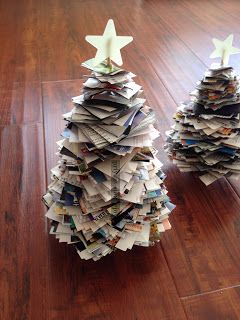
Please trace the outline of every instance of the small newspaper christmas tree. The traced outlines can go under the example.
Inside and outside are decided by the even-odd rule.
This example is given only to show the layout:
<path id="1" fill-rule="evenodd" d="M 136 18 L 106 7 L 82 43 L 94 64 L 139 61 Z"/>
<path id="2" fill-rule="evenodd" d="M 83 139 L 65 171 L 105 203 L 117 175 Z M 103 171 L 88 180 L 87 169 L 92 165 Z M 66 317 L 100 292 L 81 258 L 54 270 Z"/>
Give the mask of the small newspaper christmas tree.
<path id="1" fill-rule="evenodd" d="M 167 133 L 167 143 L 165 147 L 170 156 L 181 171 L 198 171 L 203 174 L 199 177 L 207 186 L 224 175 L 229 176 L 238 177 L 240 170 L 240 123 L 239 119 L 240 109 L 240 96 L 239 79 L 236 75 L 232 67 L 228 66 L 228 62 L 230 54 L 240 53 L 240 49 L 232 47 L 233 35 L 230 35 L 223 41 L 212 39 L 215 46 L 215 51 L 211 54 L 211 58 L 222 57 L 221 64 L 214 64 L 206 71 L 202 80 L 198 82 L 194 91 L 190 94 L 191 100 L 180 104 L 174 117 L 175 123 L 172 130 Z"/>
<path id="2" fill-rule="evenodd" d="M 160 239 L 160 234 L 171 227 L 167 219 L 174 206 L 169 200 L 166 189 L 163 183 L 165 176 L 161 169 L 162 164 L 156 157 L 157 151 L 153 146 L 153 141 L 160 133 L 154 128 L 155 116 L 151 108 L 145 105 L 145 100 L 139 96 L 142 92 L 141 87 L 133 81 L 134 74 L 120 68 L 112 63 L 122 64 L 120 49 L 133 40 L 131 37 L 116 36 L 113 20 L 109 20 L 104 32 L 103 36 L 87 36 L 86 40 L 98 49 L 96 57 L 81 64 L 92 72 L 85 79 L 82 90 L 82 95 L 72 98 L 74 107 L 71 112 L 63 115 L 68 124 L 62 134 L 64 139 L 58 142 L 59 163 L 51 170 L 52 183 L 48 187 L 48 192 L 42 197 L 49 209 L 46 215 L 52 221 L 50 233 L 55 235 L 59 241 L 74 245 L 81 258 L 97 260 L 117 249 L 123 250 L 132 249 L 133 245 L 146 246 L 152 245 Z"/>

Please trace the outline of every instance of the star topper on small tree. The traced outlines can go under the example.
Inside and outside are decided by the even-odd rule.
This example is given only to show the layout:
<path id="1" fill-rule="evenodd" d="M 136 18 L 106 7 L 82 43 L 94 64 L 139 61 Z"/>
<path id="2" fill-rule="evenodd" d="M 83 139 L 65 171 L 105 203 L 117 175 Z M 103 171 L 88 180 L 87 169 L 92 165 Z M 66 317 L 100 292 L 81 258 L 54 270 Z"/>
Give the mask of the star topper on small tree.
<path id="1" fill-rule="evenodd" d="M 116 33 L 114 22 L 112 19 L 109 19 L 104 31 L 103 35 L 99 36 L 95 35 L 89 35 L 85 37 L 86 41 L 88 42 L 96 48 L 97 48 L 97 52 L 94 61 L 94 67 L 101 63 L 107 59 L 107 63 L 110 68 L 111 66 L 111 61 L 115 62 L 118 65 L 123 65 L 120 49 L 130 43 L 134 38 L 130 36 L 117 36 Z"/>
<path id="2" fill-rule="evenodd" d="M 216 58 L 220 57 L 221 59 L 221 65 L 223 66 L 227 66 L 228 64 L 230 55 L 240 53 L 240 49 L 232 46 L 233 40 L 233 34 L 230 34 L 226 39 L 222 41 L 215 38 L 212 39 L 213 43 L 215 47 L 215 50 L 211 53 L 210 58 Z"/>

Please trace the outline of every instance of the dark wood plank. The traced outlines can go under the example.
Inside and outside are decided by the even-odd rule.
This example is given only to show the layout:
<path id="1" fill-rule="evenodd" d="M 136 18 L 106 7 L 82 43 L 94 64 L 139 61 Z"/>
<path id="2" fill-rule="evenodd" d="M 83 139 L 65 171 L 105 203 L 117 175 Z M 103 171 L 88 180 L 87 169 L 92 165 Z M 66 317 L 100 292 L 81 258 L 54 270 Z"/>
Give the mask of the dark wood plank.
<path id="1" fill-rule="evenodd" d="M 148 10 L 156 14 L 157 17 L 155 23 L 158 25 L 164 23 L 169 30 L 178 38 L 208 67 L 214 60 L 210 59 L 209 56 L 214 49 L 212 42 L 213 37 L 218 37 L 223 39 L 235 30 L 234 33 L 236 35 L 235 40 L 236 44 L 238 41 L 238 29 L 239 19 L 230 16 L 230 12 L 225 12 L 225 4 L 221 7 L 222 1 L 211 1 L 203 0 L 202 2 L 185 0 L 179 1 L 170 1 L 164 0 L 162 1 L 151 1 Z M 238 68 L 238 56 L 231 56 L 231 63 L 233 66 Z M 230 11 L 233 11 L 231 2 L 227 2 L 231 7 Z"/>
<path id="2" fill-rule="evenodd" d="M 5 88 L 1 90 L 0 102 L 1 110 L 0 125 L 17 125 L 33 123 L 40 122 L 42 121 L 41 96 L 41 84 L 38 82 L 13 82 L 10 88 Z"/>
<path id="3" fill-rule="evenodd" d="M 177 287 L 180 296 L 187 296 L 240 284 L 240 253 L 239 249 L 240 219 L 239 213 L 240 207 L 240 201 L 238 196 L 234 191 L 226 179 L 221 179 L 206 188 L 197 177 L 190 173 L 181 174 L 173 165 L 165 166 L 165 171 L 168 177 L 166 183 L 172 200 L 177 206 L 171 218 L 173 232 L 165 233 L 162 239 L 162 244 L 166 258 Z"/>
<path id="4" fill-rule="evenodd" d="M 1 174 L 0 185 L 0 270 L 1 277 L 0 288 L 0 318 L 4 320 L 11 319 L 47 319 L 47 292 L 46 288 L 48 259 L 46 242 L 45 223 L 43 216 L 44 209 L 41 200 L 41 196 L 45 187 L 44 155 L 43 140 L 43 133 L 40 125 L 31 125 L 22 127 L 16 126 L 0 127 L 1 142 L 0 153 L 0 170 Z"/>
<path id="5" fill-rule="evenodd" d="M 62 118 L 62 114 L 66 113 L 72 109 L 71 97 L 79 95 L 80 89 L 82 84 L 82 80 L 74 80 L 76 81 L 56 82 L 42 83 L 43 92 L 42 90 L 43 100 L 44 126 L 45 137 L 46 145 L 46 158 L 48 183 L 51 176 L 49 174 L 51 169 L 56 163 L 58 159 L 56 155 L 57 149 L 56 141 L 61 140 L 61 133 L 66 123 Z"/>
<path id="6" fill-rule="evenodd" d="M 214 0 L 214 5 L 218 8 L 220 8 L 225 15 L 228 14 L 231 18 L 229 19 L 236 18 L 239 20 L 239 17 L 240 9 L 238 0 L 233 0 L 229 1 L 225 0 L 220 1 Z M 228 22 L 229 22 L 231 23 L 232 22 L 228 20 Z M 237 33 L 237 30 L 236 31 Z"/>
<path id="7" fill-rule="evenodd" d="M 27 1 L 29 0 L 19 1 L 14 0 L 7 3 L 3 1 L 0 2 L 0 40 L 1 44 L 0 57 L 1 64 L 0 65 L 0 89 L 5 88 L 11 88 L 14 82 L 36 81 L 39 80 L 40 62 L 38 51 L 40 33 L 39 26 L 39 4 L 35 1 Z"/>
<path id="8" fill-rule="evenodd" d="M 230 177 L 229 179 L 228 177 L 228 180 L 234 190 L 238 195 L 240 198 L 240 179 L 238 178 L 239 179 L 234 179 Z"/>
<path id="9" fill-rule="evenodd" d="M 171 30 L 157 14 L 159 10 L 153 10 L 150 5 L 145 4 L 139 8 L 136 8 L 136 18 L 132 19 L 130 14 L 125 18 L 124 28 L 134 36 L 134 44 L 139 51 L 144 54 L 145 58 L 152 66 L 164 85 L 166 90 L 169 92 L 175 102 L 178 102 L 184 99 L 188 96 L 188 92 L 192 89 L 197 79 L 199 79 L 204 69 L 203 63 L 198 58 Z M 122 6 L 122 10 L 130 10 L 124 2 L 125 6 Z M 140 17 L 144 17 L 144 24 L 143 22 Z M 159 100 L 161 100 L 161 96 L 159 94 Z M 119 19 L 120 23 L 121 26 L 121 20 Z"/>
<path id="10" fill-rule="evenodd" d="M 212 293 L 199 296 L 191 297 L 182 300 L 183 304 L 184 304 L 188 319 L 197 320 L 210 320 L 214 319 L 221 320 L 238 320 L 240 313 L 240 287 L 235 287 L 237 288 L 232 288 Z"/>
<path id="11" fill-rule="evenodd" d="M 118 252 L 103 259 L 97 263 L 81 261 L 76 255 L 76 253 L 72 253 L 70 248 L 65 248 L 57 243 L 51 253 L 52 261 L 50 265 L 52 276 L 48 281 L 51 287 L 49 305 L 50 314 L 49 319 L 53 320 L 58 319 L 70 320 L 71 319 L 79 319 L 79 312 L 81 315 L 81 319 L 106 319 L 110 320 L 127 319 L 139 319 L 143 320 L 154 319 L 177 319 L 186 319 L 161 250 L 160 246 L 156 246 L 152 248 L 137 248 L 125 253 Z"/>
<path id="12" fill-rule="evenodd" d="M 41 28 L 41 44 L 40 48 L 41 64 L 41 78 L 44 80 L 54 80 L 75 79 L 80 77 L 80 70 L 79 66 L 81 62 L 91 58 L 94 51 L 90 46 L 83 45 L 85 35 L 90 32 L 92 27 L 97 25 L 97 20 L 94 16 L 98 6 L 97 1 L 66 1 L 62 0 L 58 1 L 52 0 L 45 0 L 41 2 L 40 10 Z"/>
<path id="13" fill-rule="evenodd" d="M 52 276 L 49 280 L 51 288 L 51 297 L 50 304 L 51 315 L 50 319 L 77 319 L 80 305 L 82 309 L 81 314 L 81 319 L 150 319 L 174 319 L 177 313 L 180 320 L 185 318 L 180 302 L 160 245 L 150 249 L 138 248 L 126 253 L 116 253 L 96 263 L 92 262 L 88 263 L 81 261 L 73 250 L 57 243 L 51 244 L 51 272 Z M 47 173 L 55 164 L 57 159 L 54 154 L 56 149 L 55 142 L 64 124 L 61 120 L 61 114 L 72 108 L 70 96 L 78 94 L 81 81 L 69 81 L 65 82 L 43 83 L 43 94 L 44 120 L 46 136 Z M 125 305 L 125 308 L 120 308 L 119 305 Z M 58 292 L 62 292 L 60 298 Z M 151 300 L 147 299 L 151 294 Z M 64 265 L 59 261 L 64 261 Z"/>

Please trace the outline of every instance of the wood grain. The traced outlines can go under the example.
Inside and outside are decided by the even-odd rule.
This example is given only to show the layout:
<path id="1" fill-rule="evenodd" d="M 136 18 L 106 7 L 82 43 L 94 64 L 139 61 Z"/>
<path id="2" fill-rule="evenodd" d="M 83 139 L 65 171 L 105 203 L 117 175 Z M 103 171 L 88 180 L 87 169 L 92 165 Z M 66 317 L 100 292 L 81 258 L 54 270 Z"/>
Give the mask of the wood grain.
<path id="1" fill-rule="evenodd" d="M 42 214 L 44 210 L 41 199 L 45 183 L 45 179 L 43 149 L 43 135 L 41 125 L 31 125 L 22 127 L 16 126 L 11 126 L 0 128 L 1 139 L 0 166 L 1 177 L 0 184 L 0 206 L 1 211 L 0 218 L 0 273 L 1 277 L 0 286 L 0 319 L 42 319 L 46 318 L 46 308 L 47 296 L 46 285 L 46 272 L 48 263 L 46 241 L 45 222 Z"/>
<path id="2" fill-rule="evenodd" d="M 240 284 L 239 243 L 239 237 L 240 215 L 239 217 L 240 203 L 239 198 L 226 180 L 222 179 L 214 183 L 206 189 L 197 176 L 190 174 L 180 174 L 177 169 L 172 166 L 164 171 L 168 174 L 167 185 L 170 194 L 177 207 L 171 219 L 173 228 L 173 232 L 164 234 L 162 241 L 162 245 L 171 271 L 178 289 L 180 296 L 184 296 L 197 294 L 229 286 Z"/>
<path id="3" fill-rule="evenodd" d="M 38 122 L 42 122 L 41 96 L 41 86 L 40 82 L 15 82 L 11 84 L 11 87 L 2 89 L 1 92 L 0 101 L 1 109 L 0 126 L 11 125 L 18 125 L 34 123 Z"/>
<path id="4" fill-rule="evenodd" d="M 181 174 L 169 161 L 163 150 L 165 132 L 173 122 L 172 117 L 178 103 L 186 98 L 211 61 L 208 57 L 213 48 L 211 37 L 223 38 L 230 33 L 235 33 L 235 46 L 239 47 L 239 22 L 240 4 L 238 0 L 204 0 L 200 1 L 184 0 L 131 0 L 98 0 L 59 0 L 23 1 L 11 0 L 6 2 L 0 2 L 0 94 L 0 223 L 0 319 L 90 320 L 103 319 L 115 320 L 176 319 L 239 319 L 240 251 L 240 181 L 221 179 L 208 187 L 204 186 L 194 174 Z M 71 108 L 71 97 L 80 93 L 82 75 L 89 72 L 79 66 L 81 62 L 94 56 L 95 50 L 84 39 L 86 34 L 102 34 L 108 18 L 113 18 L 119 35 L 132 35 L 135 41 L 122 51 L 124 67 L 137 75 L 136 81 L 142 85 L 149 105 L 155 109 L 161 134 L 158 144 L 159 157 L 164 163 L 164 170 L 168 176 L 166 182 L 170 197 L 177 206 L 171 218 L 173 229 L 164 235 L 160 244 L 150 249 L 138 248 L 126 253 L 118 252 L 96 263 L 80 261 L 74 250 L 50 237 L 44 216 L 45 209 L 41 203 L 41 195 L 45 190 L 51 167 L 56 163 L 56 143 L 65 124 L 60 115 Z M 239 55 L 231 56 L 231 63 L 239 73 Z"/>
<path id="5" fill-rule="evenodd" d="M 240 313 L 240 303 L 239 305 L 240 297 L 240 286 L 235 288 L 231 288 L 208 294 L 201 296 L 190 297 L 182 300 L 189 318 L 189 319 L 196 320 L 216 319 L 221 320 L 238 320 Z"/>
<path id="6" fill-rule="evenodd" d="M 125 253 L 119 252 L 106 258 L 96 263 L 92 262 L 86 264 L 85 262 L 77 259 L 76 254 L 72 255 L 69 249 L 61 248 L 57 248 L 51 253 L 55 261 L 62 261 L 62 263 L 53 263 L 49 265 L 52 269 L 52 276 L 50 280 L 51 289 L 50 304 L 50 314 L 49 319 L 53 320 L 60 319 L 68 320 L 73 319 L 79 319 L 79 312 L 82 319 L 107 319 L 111 320 L 124 319 L 175 319 L 176 313 L 179 319 L 186 319 L 184 312 L 179 300 L 163 255 L 160 246 L 148 249 L 142 248 L 135 248 L 131 251 Z"/>
<path id="7" fill-rule="evenodd" d="M 12 0 L 7 3 L 3 1 L 0 2 L 1 21 L 0 26 L 0 41 L 1 45 L 0 56 L 0 88 L 5 87 L 10 88 L 14 82 L 36 81 L 39 80 L 40 74 L 40 63 L 38 51 L 40 31 L 39 28 L 39 9 L 37 1 L 20 1 Z"/>

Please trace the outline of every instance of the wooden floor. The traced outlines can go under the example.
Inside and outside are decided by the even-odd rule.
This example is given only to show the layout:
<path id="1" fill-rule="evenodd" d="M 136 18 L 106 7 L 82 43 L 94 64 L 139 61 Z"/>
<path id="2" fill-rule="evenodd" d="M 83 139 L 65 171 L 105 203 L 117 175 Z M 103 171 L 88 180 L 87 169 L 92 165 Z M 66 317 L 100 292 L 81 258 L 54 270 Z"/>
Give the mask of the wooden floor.
<path id="1" fill-rule="evenodd" d="M 182 320 L 186 319 L 209 320 L 240 320 L 240 182 L 221 179 L 207 188 L 192 174 L 180 174 L 163 153 L 164 133 L 173 122 L 171 117 L 178 103 L 185 98 L 211 62 L 208 57 L 213 49 L 211 37 L 223 39 L 230 33 L 235 33 L 235 46 L 240 47 L 240 0 L 95 0 L 9 0 L 0 2 L 0 157 L 0 320 Z M 168 175 L 166 182 L 172 200 L 177 206 L 171 218 L 173 228 L 163 236 L 160 244 L 151 248 L 135 248 L 127 253 L 117 252 L 97 262 L 86 262 L 79 259 L 73 248 L 60 244 L 48 234 L 48 226 L 44 216 L 45 209 L 41 202 L 41 196 L 45 191 L 51 167 L 56 163 L 56 142 L 64 125 L 60 115 L 71 108 L 70 98 L 80 92 L 82 75 L 87 71 L 80 67 L 81 62 L 94 56 L 95 50 L 84 40 L 85 34 L 102 34 L 108 18 L 113 18 L 119 35 L 132 35 L 135 41 L 123 50 L 124 67 L 138 75 L 137 82 L 142 84 L 149 103 L 156 111 L 161 132 L 159 157 L 164 163 L 164 170 Z M 240 55 L 231 57 L 232 65 L 240 72 Z"/>

